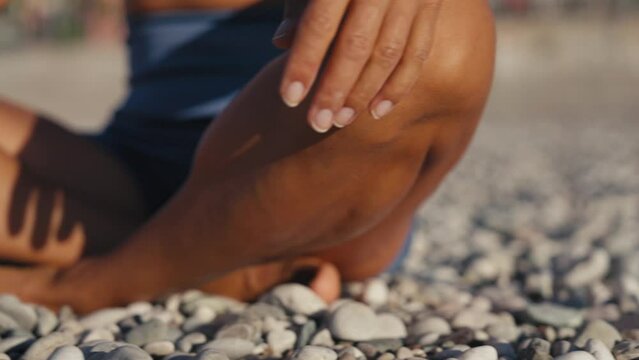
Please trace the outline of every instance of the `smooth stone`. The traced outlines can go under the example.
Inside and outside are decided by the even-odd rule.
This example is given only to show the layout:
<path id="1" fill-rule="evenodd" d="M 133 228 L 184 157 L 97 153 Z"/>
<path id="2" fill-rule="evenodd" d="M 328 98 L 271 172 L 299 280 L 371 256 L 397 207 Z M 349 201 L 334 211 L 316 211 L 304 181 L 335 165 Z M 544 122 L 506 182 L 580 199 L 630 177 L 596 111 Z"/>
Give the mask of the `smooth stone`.
<path id="1" fill-rule="evenodd" d="M 354 346 L 347 346 L 338 353 L 338 359 L 342 357 L 343 356 L 347 356 L 353 359 L 358 360 L 366 360 L 366 356 L 365 355 L 361 350 Z"/>
<path id="2" fill-rule="evenodd" d="M 81 349 L 86 350 L 90 353 L 108 353 L 116 349 L 125 345 L 124 343 L 112 341 L 97 340 L 90 343 L 84 344 L 80 346 Z"/>
<path id="3" fill-rule="evenodd" d="M 494 319 L 493 315 L 484 311 L 469 308 L 461 311 L 452 319 L 451 323 L 452 327 L 457 329 L 464 328 L 469 328 L 475 330 L 480 330 L 486 328 Z"/>
<path id="4" fill-rule="evenodd" d="M 598 360 L 615 360 L 615 359 L 609 348 L 605 343 L 598 339 L 589 339 L 584 346 L 584 350 L 588 352 L 594 356 Z"/>
<path id="5" fill-rule="evenodd" d="M 0 360 L 11 360 L 10 356 L 4 353 L 0 353 Z"/>
<path id="6" fill-rule="evenodd" d="M 115 339 L 113 333 L 105 328 L 98 328 L 98 329 L 87 331 L 82 340 L 82 343 L 86 343 L 98 340 L 109 341 L 114 341 Z"/>
<path id="7" fill-rule="evenodd" d="M 217 339 L 205 344 L 202 349 L 209 349 L 217 351 L 225 354 L 231 359 L 238 359 L 251 354 L 256 345 L 252 342 L 244 339 L 234 338 L 223 338 L 221 339 Z"/>
<path id="8" fill-rule="evenodd" d="M 331 347 L 335 345 L 331 332 L 327 329 L 323 329 L 319 331 L 313 336 L 313 337 L 310 342 L 310 345 L 329 347 Z"/>
<path id="9" fill-rule="evenodd" d="M 377 335 L 378 323 L 377 315 L 371 308 L 364 304 L 352 301 L 349 301 L 336 308 L 330 316 L 328 323 L 328 327 L 334 337 L 344 340 L 353 341 L 365 341 L 373 339 Z"/>
<path id="10" fill-rule="evenodd" d="M 19 299 L 12 295 L 0 295 L 0 311 L 13 319 L 21 328 L 29 331 L 33 330 L 37 323 L 38 318 L 36 312 L 33 307 L 21 303 Z"/>
<path id="11" fill-rule="evenodd" d="M 189 334 L 185 335 L 177 341 L 177 348 L 181 351 L 186 352 L 190 352 L 194 346 L 203 344 L 207 342 L 207 337 L 202 333 L 198 332 L 194 332 Z"/>
<path id="12" fill-rule="evenodd" d="M 427 334 L 447 335 L 451 333 L 452 331 L 450 324 L 444 319 L 440 317 L 429 317 L 424 319 L 420 320 L 411 326 L 410 331 L 411 335 L 420 337 Z"/>
<path id="13" fill-rule="evenodd" d="M 377 356 L 377 360 L 393 360 L 395 359 L 395 355 L 389 352 L 388 352 L 381 354 L 378 358 Z"/>
<path id="14" fill-rule="evenodd" d="M 498 355 L 497 351 L 494 347 L 490 346 L 480 346 L 478 347 L 472 348 L 465 351 L 459 358 L 459 360 L 498 360 Z"/>
<path id="15" fill-rule="evenodd" d="M 185 300 L 181 305 L 181 311 L 188 315 L 192 315 L 200 307 L 207 307 L 217 314 L 221 314 L 236 311 L 242 311 L 246 305 L 236 300 L 220 296 L 205 295 L 193 299 Z"/>
<path id="16" fill-rule="evenodd" d="M 39 336 L 45 336 L 51 333 L 58 325 L 58 319 L 56 315 L 50 310 L 44 307 L 38 306 L 35 310 L 38 318 L 36 328 L 36 334 Z"/>
<path id="17" fill-rule="evenodd" d="M 308 287 L 298 284 L 285 284 L 278 286 L 270 292 L 269 296 L 280 306 L 291 313 L 296 314 L 302 314 L 312 316 L 327 309 L 327 304 L 314 292 Z"/>
<path id="18" fill-rule="evenodd" d="M 350 353 L 342 353 L 338 354 L 338 360 L 357 360 L 355 356 Z"/>
<path id="19" fill-rule="evenodd" d="M 84 329 L 93 329 L 107 327 L 111 325 L 115 324 L 125 319 L 128 315 L 128 311 L 123 308 L 113 308 L 107 309 L 100 310 L 89 315 L 81 319 L 80 323 Z"/>
<path id="20" fill-rule="evenodd" d="M 307 345 L 311 339 L 311 338 L 315 333 L 317 329 L 317 325 L 316 325 L 315 321 L 308 321 L 300 328 L 299 332 L 299 336 L 297 336 L 297 343 L 295 344 L 295 348 L 298 349 Z"/>
<path id="21" fill-rule="evenodd" d="M 570 327 L 575 328 L 581 325 L 583 321 L 583 315 L 581 311 L 571 308 L 551 303 L 544 303 L 540 304 L 530 304 L 526 310 L 526 314 L 534 321 L 541 324 L 554 326 L 557 327 Z"/>
<path id="22" fill-rule="evenodd" d="M 306 346 L 301 349 L 295 352 L 292 357 L 292 360 L 337 360 L 338 356 L 336 352 L 328 348 L 315 346 Z"/>
<path id="23" fill-rule="evenodd" d="M 84 354 L 78 347 L 74 346 L 64 346 L 56 349 L 47 360 L 85 360 Z"/>
<path id="24" fill-rule="evenodd" d="M 401 347 L 396 351 L 396 355 L 397 359 L 403 360 L 406 359 L 413 357 L 413 353 L 410 349 L 405 347 Z"/>
<path id="25" fill-rule="evenodd" d="M 262 302 L 258 302 L 247 307 L 245 311 L 242 313 L 242 317 L 250 321 L 255 320 L 263 321 L 269 317 L 278 320 L 287 320 L 287 316 L 283 309 L 277 306 L 270 304 Z"/>
<path id="26" fill-rule="evenodd" d="M 624 340 L 624 341 L 619 342 L 613 347 L 612 351 L 615 356 L 618 360 L 633 360 L 639 358 L 639 342 L 633 341 Z"/>
<path id="27" fill-rule="evenodd" d="M 398 339 L 382 339 L 378 340 L 373 340 L 366 343 L 374 347 L 377 353 L 383 353 L 389 351 L 393 351 L 403 346 L 402 340 Z M 358 348 L 364 352 L 364 350 L 359 345 L 358 343 Z"/>
<path id="28" fill-rule="evenodd" d="M 57 348 L 63 346 L 75 344 L 75 339 L 72 334 L 64 332 L 55 332 L 39 339 L 32 344 L 23 356 L 21 360 L 43 360 L 48 358 Z"/>
<path id="29" fill-rule="evenodd" d="M 602 341 L 608 349 L 612 349 L 617 341 L 622 340 L 622 337 L 615 327 L 602 320 L 593 320 L 584 327 L 575 340 L 575 344 L 579 347 L 583 347 L 589 339 L 597 339 Z"/>
<path id="30" fill-rule="evenodd" d="M 167 335 L 169 331 L 168 326 L 164 322 L 157 320 L 151 320 L 132 329 L 125 335 L 125 341 L 137 346 L 142 346 L 149 343 L 168 339 Z"/>
<path id="31" fill-rule="evenodd" d="M 228 356 L 225 354 L 214 350 L 208 349 L 206 349 L 201 351 L 195 356 L 194 360 L 230 360 Z"/>
<path id="32" fill-rule="evenodd" d="M 138 315 L 139 316 L 144 315 L 152 311 L 153 309 L 153 305 L 148 302 L 141 301 L 133 303 L 132 303 L 127 306 L 126 309 L 129 315 L 130 316 L 134 315 Z"/>
<path id="33" fill-rule="evenodd" d="M 554 358 L 554 360 L 596 360 L 591 354 L 585 351 L 574 351 Z"/>
<path id="34" fill-rule="evenodd" d="M 255 341 L 260 334 L 254 327 L 249 324 L 237 323 L 225 327 L 218 331 L 214 339 L 233 338 L 242 339 L 250 341 Z"/>
<path id="35" fill-rule="evenodd" d="M 194 314 L 185 321 L 182 325 L 183 331 L 188 332 L 192 332 L 205 325 L 213 322 L 217 314 L 209 307 L 202 306 L 197 308 Z"/>
<path id="36" fill-rule="evenodd" d="M 280 331 L 273 331 L 267 334 L 267 343 L 269 346 L 273 355 L 277 357 L 281 357 L 283 353 L 294 348 L 297 339 L 297 335 L 293 331 L 289 330 L 284 330 Z"/>
<path id="37" fill-rule="evenodd" d="M 388 302 L 389 294 L 389 290 L 388 286 L 385 281 L 381 279 L 376 278 L 370 280 L 365 283 L 362 295 L 362 301 L 367 304 L 374 307 L 380 307 Z"/>
<path id="38" fill-rule="evenodd" d="M 572 347 L 573 347 L 571 343 L 569 341 L 563 340 L 559 340 L 554 342 L 551 348 L 551 355 L 556 357 L 559 356 L 563 355 L 571 351 Z"/>
<path id="39" fill-rule="evenodd" d="M 168 341 L 157 341 L 146 344 L 143 348 L 146 352 L 153 356 L 165 356 L 169 355 L 175 351 L 175 346 L 172 342 Z"/>
<path id="40" fill-rule="evenodd" d="M 3 333 L 7 331 L 14 330 L 20 328 L 20 325 L 10 316 L 4 313 L 0 312 L 0 333 Z"/>
<path id="41" fill-rule="evenodd" d="M 374 336 L 375 339 L 394 339 L 405 338 L 407 335 L 407 330 L 405 325 L 401 319 L 394 315 L 389 313 L 385 313 L 377 316 L 377 330 Z"/>
<path id="42" fill-rule="evenodd" d="M 595 249 L 587 259 L 575 265 L 563 278 L 563 283 L 567 286 L 574 289 L 582 287 L 590 284 L 605 277 L 609 271 L 610 265 L 610 257 L 606 250 L 600 249 Z"/>
<path id="43" fill-rule="evenodd" d="M 140 348 L 136 346 L 130 345 L 126 345 L 116 349 L 109 353 L 104 356 L 104 360 L 152 360 L 151 356 Z"/>
<path id="44" fill-rule="evenodd" d="M 486 328 L 486 332 L 493 338 L 499 340 L 503 340 L 509 342 L 513 342 L 519 337 L 521 333 L 519 329 L 514 323 L 512 324 L 501 321 L 490 325 Z"/>

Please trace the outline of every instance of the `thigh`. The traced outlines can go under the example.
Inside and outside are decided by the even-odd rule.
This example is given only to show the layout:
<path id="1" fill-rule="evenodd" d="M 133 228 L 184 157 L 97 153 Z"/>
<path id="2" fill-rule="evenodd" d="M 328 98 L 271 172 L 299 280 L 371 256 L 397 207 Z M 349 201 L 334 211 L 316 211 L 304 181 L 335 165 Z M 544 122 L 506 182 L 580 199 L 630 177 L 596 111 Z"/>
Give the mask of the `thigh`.
<path id="1" fill-rule="evenodd" d="M 143 202 L 133 178 L 117 160 L 111 157 L 96 145 L 79 136 L 66 131 L 53 123 L 15 106 L 0 101 L 0 259 L 28 263 L 48 263 L 58 265 L 68 265 L 80 256 L 108 250 L 134 230 L 144 219 Z"/>

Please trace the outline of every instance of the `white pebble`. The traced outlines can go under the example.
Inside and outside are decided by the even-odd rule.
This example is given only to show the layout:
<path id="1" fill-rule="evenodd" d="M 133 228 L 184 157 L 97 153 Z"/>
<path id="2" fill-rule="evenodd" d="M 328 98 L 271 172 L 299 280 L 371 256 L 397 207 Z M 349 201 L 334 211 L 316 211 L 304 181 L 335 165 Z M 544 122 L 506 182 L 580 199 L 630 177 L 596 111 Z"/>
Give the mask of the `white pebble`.
<path id="1" fill-rule="evenodd" d="M 498 355 L 497 351 L 494 347 L 490 346 L 480 346 L 478 347 L 472 348 L 465 351 L 459 358 L 461 360 L 498 360 Z"/>
<path id="2" fill-rule="evenodd" d="M 74 346 L 64 346 L 55 350 L 47 360 L 84 360 L 84 355 L 82 351 L 78 347 Z"/>
<path id="3" fill-rule="evenodd" d="M 591 354 L 585 351 L 574 351 L 558 357 L 555 357 L 555 360 L 596 360 Z"/>

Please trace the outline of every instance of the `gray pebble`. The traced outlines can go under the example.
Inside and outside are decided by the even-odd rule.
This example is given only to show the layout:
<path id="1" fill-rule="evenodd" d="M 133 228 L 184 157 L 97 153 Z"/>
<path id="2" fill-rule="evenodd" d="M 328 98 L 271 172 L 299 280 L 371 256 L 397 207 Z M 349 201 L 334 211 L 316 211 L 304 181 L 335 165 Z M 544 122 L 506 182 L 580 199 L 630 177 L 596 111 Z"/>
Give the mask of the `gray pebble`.
<path id="1" fill-rule="evenodd" d="M 84 360 L 85 358 L 83 353 L 78 347 L 74 346 L 64 346 L 56 349 L 47 360 Z"/>
<path id="2" fill-rule="evenodd" d="M 58 347 L 75 344 L 75 337 L 69 333 L 63 332 L 55 332 L 39 339 L 32 344 L 23 356 L 21 360 L 42 360 L 47 359 Z"/>
<path id="3" fill-rule="evenodd" d="M 297 336 L 297 342 L 294 348 L 298 349 L 302 347 L 308 345 L 311 338 L 315 333 L 317 329 L 317 325 L 316 325 L 315 321 L 308 321 L 300 328 L 299 332 L 299 336 Z"/>
<path id="4" fill-rule="evenodd" d="M 269 346 L 273 355 L 277 357 L 281 357 L 283 353 L 294 348 L 297 338 L 296 334 L 290 330 L 283 330 L 279 331 L 273 331 L 267 334 L 267 343 Z"/>
<path id="5" fill-rule="evenodd" d="M 301 349 L 295 352 L 292 357 L 292 360 L 337 360 L 338 356 L 334 351 L 328 348 L 315 346 L 306 346 Z"/>
<path id="6" fill-rule="evenodd" d="M 39 336 L 45 336 L 49 334 L 57 327 L 58 323 L 58 319 L 56 315 L 50 310 L 46 308 L 38 305 L 35 309 L 38 317 L 36 329 L 36 334 Z"/>
<path id="7" fill-rule="evenodd" d="M 12 295 L 0 295 L 0 311 L 10 317 L 22 328 L 29 331 L 33 330 L 38 321 L 37 315 L 33 307 L 27 305 L 20 302 L 18 298 Z"/>
<path id="8" fill-rule="evenodd" d="M 583 321 L 583 315 L 581 311 L 556 304 L 550 303 L 544 303 L 540 304 L 530 304 L 526 310 L 527 315 L 534 321 L 540 324 L 549 325 L 557 327 L 570 327 L 574 328 L 580 326 Z"/>
<path id="9" fill-rule="evenodd" d="M 207 337 L 202 333 L 198 332 L 194 332 L 184 336 L 177 341 L 177 346 L 178 350 L 185 352 L 190 352 L 194 346 L 203 344 L 207 342 Z"/>
<path id="10" fill-rule="evenodd" d="M 239 323 L 237 324 L 233 324 L 223 328 L 219 331 L 217 333 L 215 337 L 216 339 L 231 338 L 242 339 L 250 341 L 255 341 L 258 336 L 260 335 L 256 329 L 252 326 L 248 324 Z"/>
<path id="11" fill-rule="evenodd" d="M 4 313 L 0 312 L 0 333 L 3 333 L 10 330 L 14 330 L 20 328 L 20 325 L 10 316 Z"/>
<path id="12" fill-rule="evenodd" d="M 172 342 L 168 341 L 157 341 L 146 344 L 143 348 L 146 352 L 153 356 L 166 356 L 172 354 L 175 350 L 175 346 Z"/>
<path id="13" fill-rule="evenodd" d="M 288 311 L 295 314 L 314 315 L 325 310 L 327 307 L 326 303 L 320 297 L 307 287 L 297 284 L 284 284 L 277 287 L 270 292 L 269 297 L 276 304 Z"/>
<path id="14" fill-rule="evenodd" d="M 126 334 L 125 338 L 126 342 L 130 343 L 137 346 L 142 346 L 155 341 L 167 340 L 169 331 L 168 326 L 164 322 L 157 320 L 151 320 L 132 329 Z"/>
<path id="15" fill-rule="evenodd" d="M 447 335 L 451 333 L 452 329 L 448 322 L 444 319 L 440 317 L 429 317 L 418 321 L 411 326 L 410 331 L 411 335 L 419 337 L 428 334 Z"/>
<path id="16" fill-rule="evenodd" d="M 620 333 L 610 324 L 602 320 L 593 320 L 584 327 L 575 340 L 575 344 L 579 347 L 583 347 L 589 339 L 599 339 L 605 344 L 608 349 L 612 349 L 616 342 L 622 339 Z"/>
<path id="17" fill-rule="evenodd" d="M 88 331 L 83 337 L 82 339 L 82 343 L 86 343 L 98 340 L 109 341 L 114 341 L 115 339 L 113 333 L 105 328 L 99 328 L 97 329 Z"/>
<path id="18" fill-rule="evenodd" d="M 201 349 L 208 349 L 217 351 L 226 354 L 231 360 L 238 359 L 251 354 L 255 348 L 255 344 L 252 342 L 244 339 L 234 338 L 224 338 L 220 339 L 217 339 L 206 344 Z"/>
<path id="19" fill-rule="evenodd" d="M 116 349 L 104 356 L 104 360 L 152 360 L 151 356 L 140 348 L 136 346 L 129 345 L 125 345 Z"/>
<path id="20" fill-rule="evenodd" d="M 378 325 L 377 316 L 371 308 L 364 304 L 352 301 L 347 301 L 334 310 L 329 319 L 328 328 L 335 337 L 343 340 L 356 341 L 365 341 L 373 339 L 377 334 L 377 329 Z"/>
<path id="21" fill-rule="evenodd" d="M 109 309 L 106 309 L 95 312 L 81 319 L 80 322 L 83 328 L 88 329 L 104 328 L 117 323 L 121 321 L 127 317 L 128 313 L 126 309 L 120 308 L 113 308 Z"/>
<path id="22" fill-rule="evenodd" d="M 242 317 L 250 321 L 255 320 L 263 321 L 265 318 L 269 317 L 278 320 L 287 320 L 286 313 L 280 307 L 270 304 L 262 302 L 258 302 L 247 307 L 245 311 L 242 313 Z"/>
<path id="23" fill-rule="evenodd" d="M 377 316 L 377 330 L 374 336 L 375 339 L 394 339 L 405 338 L 407 335 L 407 330 L 403 321 L 396 316 L 392 314 L 388 313 L 384 313 Z"/>
<path id="24" fill-rule="evenodd" d="M 411 350 L 405 347 L 402 347 L 397 350 L 396 355 L 397 359 L 403 360 L 406 359 L 413 357 L 413 354 Z"/>
<path id="25" fill-rule="evenodd" d="M 585 343 L 584 349 L 591 354 L 598 360 L 615 360 L 615 359 L 611 352 L 609 347 L 600 340 L 598 339 L 590 339 Z"/>
<path id="26" fill-rule="evenodd" d="M 327 347 L 331 347 L 335 344 L 331 333 L 328 329 L 323 329 L 319 331 L 313 336 L 313 337 L 310 342 L 310 345 L 322 346 Z"/>

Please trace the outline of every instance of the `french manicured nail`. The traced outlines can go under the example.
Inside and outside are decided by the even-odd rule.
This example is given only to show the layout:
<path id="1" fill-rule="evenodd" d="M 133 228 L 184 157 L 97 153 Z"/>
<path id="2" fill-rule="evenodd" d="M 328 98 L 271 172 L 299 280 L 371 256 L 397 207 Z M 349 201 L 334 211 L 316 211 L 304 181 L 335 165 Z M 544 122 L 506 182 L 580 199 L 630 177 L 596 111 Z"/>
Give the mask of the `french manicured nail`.
<path id="1" fill-rule="evenodd" d="M 287 106 L 291 107 L 295 107 L 299 105 L 302 101 L 304 96 L 305 88 L 303 84 L 299 81 L 295 81 L 288 85 L 283 95 L 283 100 Z"/>
<path id="2" fill-rule="evenodd" d="M 273 38 L 271 39 L 276 40 L 277 40 L 284 37 L 288 34 L 289 31 L 291 26 L 291 21 L 288 19 L 284 19 L 280 24 L 274 34 Z"/>
<path id="3" fill-rule="evenodd" d="M 318 111 L 311 123 L 313 129 L 319 133 L 326 133 L 333 125 L 333 120 L 334 116 L 332 111 L 328 109 L 324 109 L 319 111 Z"/>
<path id="4" fill-rule="evenodd" d="M 392 111 L 394 106 L 393 102 L 392 102 L 388 100 L 384 100 L 384 101 L 379 102 L 374 108 L 372 112 L 373 117 L 376 119 L 380 119 L 387 115 Z"/>
<path id="5" fill-rule="evenodd" d="M 353 122 L 355 114 L 355 110 L 346 106 L 339 111 L 335 117 L 334 124 L 337 128 L 342 128 L 348 125 Z"/>

